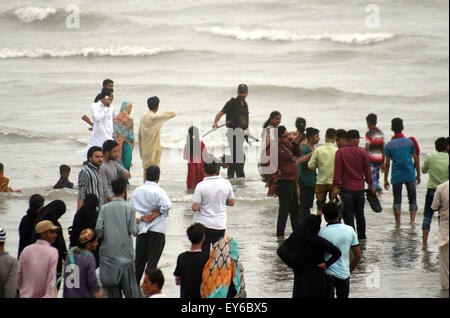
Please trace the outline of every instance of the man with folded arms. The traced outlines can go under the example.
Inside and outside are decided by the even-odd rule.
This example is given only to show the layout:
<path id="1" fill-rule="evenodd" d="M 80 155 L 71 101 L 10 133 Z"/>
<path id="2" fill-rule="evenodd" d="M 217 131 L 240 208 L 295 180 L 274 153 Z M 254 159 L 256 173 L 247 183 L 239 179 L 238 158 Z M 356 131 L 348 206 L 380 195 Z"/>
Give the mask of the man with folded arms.
<path id="1" fill-rule="evenodd" d="M 131 205 L 136 208 L 136 213 L 139 214 L 138 219 L 138 227 L 139 229 L 136 241 L 136 258 L 135 262 L 136 270 L 136 280 L 139 285 L 143 274 L 146 267 L 150 269 L 156 269 L 165 245 L 165 235 L 167 227 L 167 223 L 166 219 L 172 206 L 172 203 L 164 189 L 159 186 L 160 174 L 160 167 L 153 165 L 146 169 L 146 182 L 141 186 L 135 189 L 131 198 Z"/>

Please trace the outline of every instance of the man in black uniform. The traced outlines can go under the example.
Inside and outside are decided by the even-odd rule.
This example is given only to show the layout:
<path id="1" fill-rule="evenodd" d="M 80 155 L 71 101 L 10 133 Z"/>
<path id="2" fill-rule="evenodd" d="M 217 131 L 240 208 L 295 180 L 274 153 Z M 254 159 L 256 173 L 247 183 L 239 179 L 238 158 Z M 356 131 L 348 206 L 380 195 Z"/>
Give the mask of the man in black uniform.
<path id="1" fill-rule="evenodd" d="M 218 123 L 221 117 L 226 114 L 227 137 L 230 148 L 232 161 L 228 169 L 228 178 L 232 178 L 236 177 L 241 178 L 245 178 L 244 168 L 245 158 L 243 146 L 245 138 L 248 138 L 245 131 L 248 129 L 249 119 L 249 115 L 248 106 L 245 100 L 248 95 L 248 88 L 246 84 L 240 84 L 238 87 L 238 95 L 236 98 L 232 98 L 228 101 L 220 112 L 216 115 L 213 128 L 218 128 Z"/>

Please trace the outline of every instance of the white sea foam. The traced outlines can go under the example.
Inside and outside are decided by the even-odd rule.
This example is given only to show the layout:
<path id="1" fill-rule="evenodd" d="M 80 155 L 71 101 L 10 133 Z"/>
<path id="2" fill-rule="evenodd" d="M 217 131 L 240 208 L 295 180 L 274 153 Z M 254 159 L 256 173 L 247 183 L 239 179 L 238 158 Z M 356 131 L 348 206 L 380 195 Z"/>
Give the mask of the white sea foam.
<path id="1" fill-rule="evenodd" d="M 89 137 L 79 136 L 62 136 L 58 133 L 44 132 L 39 132 L 31 130 L 19 128 L 14 128 L 10 127 L 0 126 L 0 135 L 7 136 L 19 137 L 27 139 L 33 139 L 56 140 L 69 140 L 74 141 L 81 144 L 87 144 L 89 140 Z"/>
<path id="2" fill-rule="evenodd" d="M 177 49 L 169 47 L 153 48 L 149 48 L 133 46 L 122 46 L 120 47 L 98 48 L 91 48 L 91 47 L 76 49 L 47 49 L 43 48 L 31 49 L 14 49 L 6 48 L 0 49 L 0 59 L 29 58 L 59 58 L 82 57 L 100 57 L 104 56 L 119 57 L 123 57 L 152 56 L 164 53 L 176 52 Z"/>
<path id="3" fill-rule="evenodd" d="M 291 42 L 302 41 L 328 41 L 349 44 L 356 44 L 360 45 L 377 43 L 394 37 L 395 35 L 391 33 L 330 33 L 308 34 L 303 34 L 292 31 L 272 29 L 264 29 L 244 30 L 239 27 L 227 28 L 216 26 L 212 27 L 204 28 L 196 28 L 197 32 L 233 38 L 244 41 L 249 40 L 289 41 Z"/>
<path id="4" fill-rule="evenodd" d="M 22 22 L 29 23 L 37 21 L 42 21 L 51 16 L 57 13 L 57 9 L 53 8 L 45 8 L 31 7 L 28 7 L 24 8 L 19 8 L 13 11 L 14 15 L 22 21 Z"/>

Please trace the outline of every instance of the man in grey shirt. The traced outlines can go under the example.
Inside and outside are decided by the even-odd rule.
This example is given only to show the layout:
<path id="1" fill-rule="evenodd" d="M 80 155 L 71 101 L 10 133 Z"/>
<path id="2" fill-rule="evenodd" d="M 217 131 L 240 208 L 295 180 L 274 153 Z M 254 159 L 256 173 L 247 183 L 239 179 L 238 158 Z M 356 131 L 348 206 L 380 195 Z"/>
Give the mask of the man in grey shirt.
<path id="1" fill-rule="evenodd" d="M 136 209 L 124 201 L 127 192 L 125 179 L 117 179 L 112 182 L 112 188 L 115 195 L 113 201 L 107 203 L 100 208 L 96 226 L 96 232 L 99 239 L 104 238 L 100 248 L 100 280 L 103 287 L 107 288 L 107 293 L 109 298 L 122 298 L 122 293 L 128 298 L 139 298 L 136 278 L 134 260 L 134 250 L 132 236 L 136 236 L 138 232 L 138 228 L 136 220 Z"/>
<path id="2" fill-rule="evenodd" d="M 103 161 L 100 167 L 99 171 L 99 175 L 102 183 L 103 191 L 104 203 L 111 202 L 114 196 L 112 189 L 111 182 L 119 178 L 123 178 L 127 179 L 131 178 L 131 174 L 123 167 L 117 162 L 119 154 L 119 146 L 117 142 L 112 140 L 106 140 L 103 145 Z"/>
<path id="3" fill-rule="evenodd" d="M 14 298 L 16 294 L 17 290 L 17 279 L 18 265 L 16 259 L 8 255 L 8 253 L 4 251 L 4 246 L 6 239 L 6 233 L 4 229 L 0 228 L 0 298 Z"/>

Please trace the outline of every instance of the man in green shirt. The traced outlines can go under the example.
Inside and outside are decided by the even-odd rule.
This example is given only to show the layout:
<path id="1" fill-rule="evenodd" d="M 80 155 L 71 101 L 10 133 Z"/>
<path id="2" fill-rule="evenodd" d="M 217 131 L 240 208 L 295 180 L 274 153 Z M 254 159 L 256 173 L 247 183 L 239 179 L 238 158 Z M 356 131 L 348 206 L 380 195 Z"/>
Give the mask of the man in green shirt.
<path id="1" fill-rule="evenodd" d="M 336 130 L 330 127 L 326 132 L 325 143 L 314 152 L 308 163 L 308 168 L 312 170 L 318 169 L 317 181 L 315 189 L 317 208 L 317 215 L 322 215 L 322 208 L 326 201 L 327 194 L 331 196 L 333 188 L 334 167 L 335 155 L 338 149 L 334 143 L 336 139 Z"/>
<path id="2" fill-rule="evenodd" d="M 435 142 L 435 149 L 439 153 L 428 156 L 425 160 L 422 166 L 422 173 L 429 173 L 429 177 L 427 187 L 427 191 L 425 200 L 424 215 L 422 227 L 423 237 L 423 245 L 426 246 L 432 219 L 434 212 L 431 207 L 435 192 L 438 185 L 448 180 L 449 176 L 448 172 L 449 170 L 449 156 L 447 152 L 448 142 L 446 138 L 440 137 Z"/>
<path id="3" fill-rule="evenodd" d="M 308 168 L 308 162 L 313 154 L 314 150 L 314 146 L 318 143 L 320 139 L 319 134 L 319 130 L 311 127 L 306 129 L 307 144 L 303 145 L 300 157 L 300 161 L 298 177 L 298 182 L 300 186 L 300 215 L 301 221 L 305 216 L 310 214 L 310 210 L 313 206 L 314 196 L 317 177 L 316 170 Z"/>

